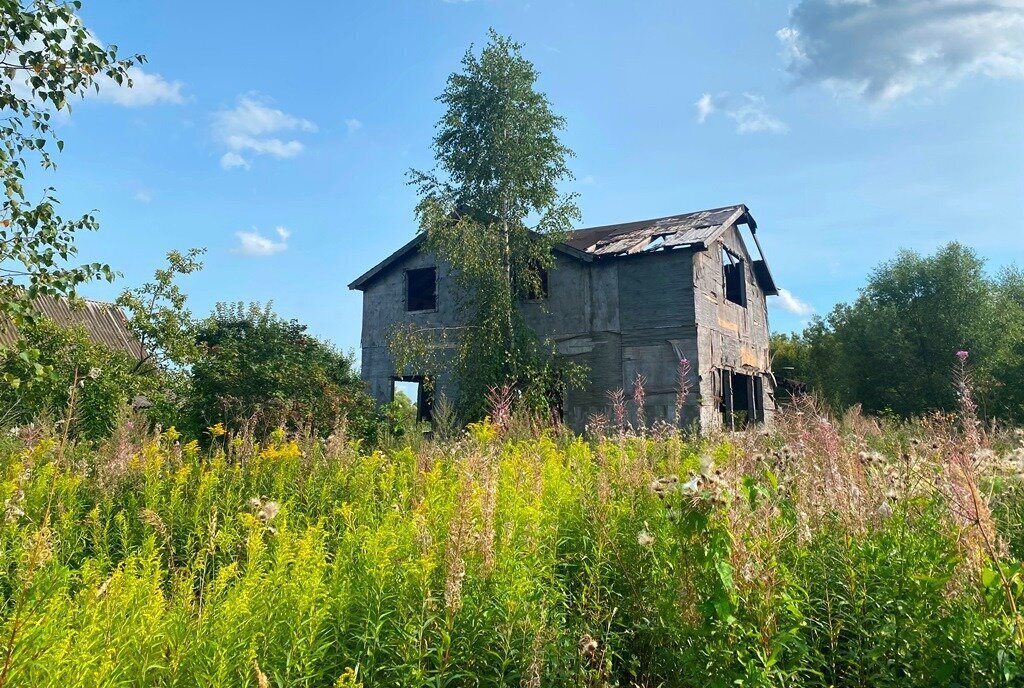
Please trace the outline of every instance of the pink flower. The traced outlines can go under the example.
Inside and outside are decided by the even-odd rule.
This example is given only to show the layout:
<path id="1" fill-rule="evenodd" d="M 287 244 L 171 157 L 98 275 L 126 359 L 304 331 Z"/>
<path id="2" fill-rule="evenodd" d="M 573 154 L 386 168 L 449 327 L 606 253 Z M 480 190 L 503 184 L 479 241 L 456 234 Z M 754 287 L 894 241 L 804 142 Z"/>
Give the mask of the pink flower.
<path id="1" fill-rule="evenodd" d="M 956 356 L 960 361 L 962 363 L 966 361 L 969 355 L 969 352 L 965 350 L 961 350 L 956 352 Z"/>

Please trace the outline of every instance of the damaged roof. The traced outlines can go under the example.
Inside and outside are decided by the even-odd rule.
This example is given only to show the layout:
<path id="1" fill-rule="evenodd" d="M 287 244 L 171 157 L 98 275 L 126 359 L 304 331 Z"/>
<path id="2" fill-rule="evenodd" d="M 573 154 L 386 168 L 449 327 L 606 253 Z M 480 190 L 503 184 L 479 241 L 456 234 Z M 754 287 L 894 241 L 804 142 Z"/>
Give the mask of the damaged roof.
<path id="1" fill-rule="evenodd" d="M 744 204 L 647 220 L 581 229 L 570 232 L 566 244 L 580 251 L 597 256 L 618 256 L 663 249 L 689 247 L 704 248 L 733 224 L 749 224 L 752 228 L 756 226 Z"/>
<path id="2" fill-rule="evenodd" d="M 744 224 L 749 227 L 760 255 L 761 249 L 756 234 L 756 224 L 745 204 L 735 205 L 654 219 L 580 229 L 569 232 L 565 241 L 555 248 L 561 252 L 585 261 L 654 252 L 664 250 L 688 248 L 699 250 L 705 249 L 731 226 Z M 419 233 L 416 237 L 348 285 L 350 289 L 364 290 L 367 285 L 420 246 L 426 236 Z M 775 295 L 777 290 L 762 254 L 751 266 L 765 293 Z"/>
<path id="3" fill-rule="evenodd" d="M 127 319 L 119 307 L 113 304 L 85 299 L 77 299 L 74 303 L 62 298 L 41 295 L 32 300 L 32 304 L 37 313 L 62 327 L 68 328 L 83 326 L 91 340 L 104 345 L 111 349 L 123 352 L 138 359 L 142 350 L 137 339 L 128 327 Z M 16 345 L 19 335 L 13 326 L 0 322 L 0 347 Z"/>

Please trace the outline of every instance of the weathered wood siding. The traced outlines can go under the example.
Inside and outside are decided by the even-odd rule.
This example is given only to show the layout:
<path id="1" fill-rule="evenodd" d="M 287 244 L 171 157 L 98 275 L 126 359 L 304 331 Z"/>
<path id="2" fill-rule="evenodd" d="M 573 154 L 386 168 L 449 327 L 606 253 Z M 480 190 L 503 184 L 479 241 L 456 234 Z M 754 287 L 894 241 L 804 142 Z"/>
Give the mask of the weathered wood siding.
<path id="1" fill-rule="evenodd" d="M 396 374 L 388 343 L 390 335 L 396 325 L 407 324 L 425 328 L 449 328 L 461 325 L 452 284 L 443 265 L 439 265 L 432 254 L 417 251 L 412 253 L 403 261 L 393 266 L 364 291 L 363 300 L 361 377 L 367 384 L 369 393 L 380 403 L 391 401 L 392 379 Z M 406 312 L 406 270 L 435 266 L 437 270 L 437 309 L 429 312 Z"/>
<path id="2" fill-rule="evenodd" d="M 646 396 L 645 412 L 648 421 L 673 419 L 677 397 L 680 360 L 685 357 L 691 363 L 691 391 L 685 402 L 684 422 L 698 422 L 705 428 L 722 424 L 716 378 L 722 368 L 751 375 L 763 375 L 769 370 L 767 305 L 751 269 L 752 260 L 737 228 L 729 227 L 716 244 L 703 251 L 679 249 L 585 262 L 559 253 L 548 280 L 548 298 L 522 304 L 524 319 L 535 331 L 552 342 L 560 354 L 588 369 L 588 383 L 568 391 L 564 406 L 567 424 L 581 431 L 590 415 L 600 413 L 611 415 L 609 392 L 621 388 L 631 399 L 638 374 L 643 377 Z M 413 252 L 368 286 L 363 295 L 362 374 L 376 400 L 390 400 L 394 364 L 388 349 L 388 334 L 398 322 L 424 327 L 453 328 L 463 325 L 450 278 L 430 253 Z M 405 309 L 405 270 L 430 266 L 438 267 L 438 303 L 435 312 L 408 313 Z M 745 260 L 747 307 L 728 302 L 722 290 L 721 244 Z M 438 391 L 454 395 L 454 382 L 447 374 L 437 381 Z M 769 413 L 774 407 L 766 377 L 764 406 Z M 629 403 L 631 418 L 637 410 Z"/>
<path id="3" fill-rule="evenodd" d="M 700 389 L 702 401 L 701 426 L 705 428 L 721 426 L 720 404 L 721 396 L 719 370 L 725 369 L 744 374 L 764 376 L 770 371 L 768 315 L 766 297 L 755 279 L 751 268 L 752 259 L 738 229 L 734 226 L 727 229 L 719 240 L 707 250 L 694 253 L 695 318 L 698 334 Z M 723 245 L 744 260 L 747 301 L 746 308 L 725 299 L 722 275 L 721 250 Z M 765 409 L 768 420 L 775 407 L 769 378 L 765 377 L 763 398 L 759 402 Z"/>

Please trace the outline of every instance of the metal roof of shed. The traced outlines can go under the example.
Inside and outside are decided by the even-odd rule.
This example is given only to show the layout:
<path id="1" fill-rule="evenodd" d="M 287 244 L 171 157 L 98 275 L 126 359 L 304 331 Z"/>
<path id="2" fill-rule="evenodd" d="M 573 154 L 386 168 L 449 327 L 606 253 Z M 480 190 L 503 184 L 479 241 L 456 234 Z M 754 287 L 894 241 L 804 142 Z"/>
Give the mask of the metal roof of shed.
<path id="1" fill-rule="evenodd" d="M 141 348 L 139 342 L 129 328 L 126 317 L 119 307 L 113 304 L 87 299 L 78 299 L 73 302 L 66 299 L 49 296 L 37 296 L 32 302 L 34 309 L 41 315 L 63 327 L 72 327 L 83 326 L 91 340 L 103 344 L 112 349 L 124 352 L 136 358 L 140 357 Z M 17 330 L 9 324 L 0 323 L 0 346 L 12 346 L 18 341 Z"/>

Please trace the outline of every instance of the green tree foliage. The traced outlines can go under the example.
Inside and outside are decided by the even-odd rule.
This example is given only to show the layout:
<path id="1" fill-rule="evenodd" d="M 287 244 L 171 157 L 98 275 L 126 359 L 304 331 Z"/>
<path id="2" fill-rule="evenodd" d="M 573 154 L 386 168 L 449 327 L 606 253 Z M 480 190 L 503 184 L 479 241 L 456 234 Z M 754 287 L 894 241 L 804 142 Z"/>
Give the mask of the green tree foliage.
<path id="1" fill-rule="evenodd" d="M 117 300 L 117 305 L 127 310 L 129 326 L 135 334 L 140 346 L 136 371 L 140 372 L 148 368 L 166 368 L 172 366 L 184 366 L 194 361 L 200 351 L 196 341 L 196 322 L 187 307 L 187 296 L 175 281 L 177 277 L 194 273 L 202 269 L 200 258 L 206 249 L 192 248 L 184 254 L 174 250 L 167 254 L 168 266 L 155 271 L 154 280 L 137 288 L 124 290 Z"/>
<path id="2" fill-rule="evenodd" d="M 198 326 L 197 338 L 202 350 L 191 367 L 193 413 L 199 428 L 222 422 L 232 428 L 248 426 L 258 435 L 283 424 L 308 427 L 326 436 L 345 418 L 357 424 L 365 423 L 372 406 L 364 392 L 352 358 L 308 334 L 304 325 L 277 317 L 270 307 L 218 304 L 213 314 Z"/>
<path id="3" fill-rule="evenodd" d="M 399 332 L 392 340 L 399 366 L 429 367 L 432 373 L 452 362 L 424 360 L 438 347 L 422 344 L 423 339 L 447 338 L 456 351 L 454 368 L 459 390 L 459 407 L 469 418 L 480 414 L 487 389 L 509 381 L 518 386 L 532 404 L 545 404 L 544 395 L 561 374 L 549 346 L 526 326 L 518 308 L 523 298 L 540 287 L 541 271 L 553 267 L 552 248 L 579 215 L 572 195 L 559 194 L 558 184 L 572 177 L 565 160 L 573 154 L 557 137 L 565 119 L 553 113 L 547 97 L 536 89 L 537 71 L 521 54 L 521 45 L 491 30 L 489 41 L 478 57 L 470 48 L 462 60 L 463 71 L 451 75 L 439 99 L 447 108 L 433 140 L 438 172 L 412 171 L 410 176 L 420 195 L 417 213 L 421 231 L 427 234 L 426 248 L 450 268 L 468 325 L 453 333 Z"/>
<path id="4" fill-rule="evenodd" d="M 871 412 L 891 411 L 904 416 L 956 408 L 957 398 L 949 377 L 955 351 L 968 350 L 983 409 L 989 415 L 1024 419 L 1024 300 L 1024 278 L 1018 270 L 1008 270 L 994 278 L 985 275 L 983 260 L 969 248 L 953 242 L 927 257 L 905 250 L 873 271 L 855 302 L 838 304 L 827 316 L 816 318 L 801 335 L 777 336 L 772 341 L 776 375 L 804 380 L 817 392 L 840 407 L 860 403 Z M 793 366 L 792 376 L 782 368 Z"/>
<path id="5" fill-rule="evenodd" d="M 0 0 L 0 117 L 0 174 L 4 188 L 0 219 L 0 314 L 20 326 L 33 318 L 32 299 L 39 294 L 62 296 L 73 294 L 77 285 L 97 277 L 113 279 L 111 268 L 99 263 L 80 265 L 69 264 L 76 254 L 75 233 L 84 230 L 95 230 L 99 226 L 93 214 L 66 221 L 57 212 L 57 199 L 53 188 L 44 189 L 41 200 L 31 199 L 23 183 L 31 159 L 41 164 L 43 168 L 54 168 L 52 149 L 62 150 L 64 145 L 51 125 L 55 112 L 70 109 L 70 100 L 100 86 L 101 81 L 129 85 L 128 68 L 145 60 L 140 54 L 128 59 L 118 59 L 116 46 L 102 46 L 78 19 L 81 2 Z"/>
<path id="6" fill-rule="evenodd" d="M 76 436 L 95 441 L 108 435 L 136 395 L 151 393 L 156 386 L 156 380 L 133 375 L 135 360 L 123 352 L 112 350 L 90 339 L 84 328 L 64 328 L 46 318 L 38 317 L 21 328 L 23 351 L 0 350 L 0 371 L 26 382 L 17 386 L 0 384 L 0 426 L 22 425 L 34 422 L 46 417 L 55 422 L 70 422 L 70 431 Z"/>

